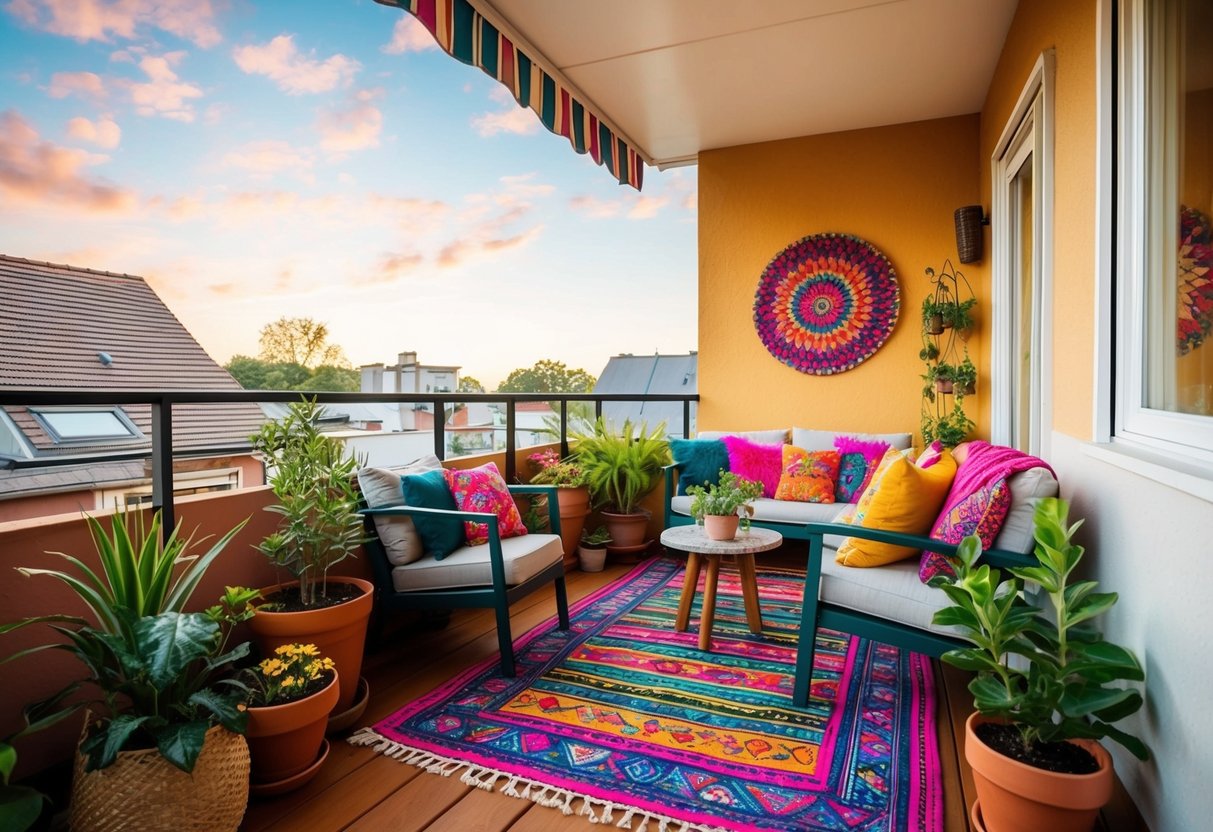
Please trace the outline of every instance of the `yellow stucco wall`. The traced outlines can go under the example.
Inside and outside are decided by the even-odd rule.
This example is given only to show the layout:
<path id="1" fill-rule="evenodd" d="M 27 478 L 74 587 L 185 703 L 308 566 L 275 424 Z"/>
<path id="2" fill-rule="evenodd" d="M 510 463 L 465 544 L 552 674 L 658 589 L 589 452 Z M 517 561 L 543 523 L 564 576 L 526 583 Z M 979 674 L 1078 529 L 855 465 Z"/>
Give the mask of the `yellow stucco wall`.
<path id="1" fill-rule="evenodd" d="M 705 151 L 699 155 L 699 428 L 704 429 L 755 429 L 792 426 L 872 432 L 918 431 L 922 366 L 919 308 L 929 286 L 923 272 L 927 266 L 940 267 L 946 257 L 957 263 L 953 211 L 979 200 L 978 115 Z M 759 340 L 751 316 L 760 272 L 781 249 L 804 236 L 828 232 L 848 233 L 868 240 L 889 258 L 902 284 L 901 315 L 891 337 L 875 355 L 851 371 L 831 376 L 810 376 L 784 365 L 770 355 Z M 979 321 L 989 273 L 983 263 L 961 267 L 979 296 Z M 970 354 L 981 372 L 989 370 L 980 326 L 970 341 Z M 986 434 L 989 419 L 980 418 L 978 434 Z M 980 404 L 980 394 L 966 403 Z"/>
<path id="2" fill-rule="evenodd" d="M 1054 48 L 1056 62 L 1054 116 L 1053 309 L 1054 313 L 1052 397 L 1055 429 L 1078 438 L 1091 439 L 1093 415 L 1096 274 L 1095 270 L 1096 184 L 1096 3 L 1049 0 L 1021 0 L 990 86 L 981 117 L 981 202 L 989 207 L 991 199 L 991 156 L 1037 59 L 1046 49 Z"/>

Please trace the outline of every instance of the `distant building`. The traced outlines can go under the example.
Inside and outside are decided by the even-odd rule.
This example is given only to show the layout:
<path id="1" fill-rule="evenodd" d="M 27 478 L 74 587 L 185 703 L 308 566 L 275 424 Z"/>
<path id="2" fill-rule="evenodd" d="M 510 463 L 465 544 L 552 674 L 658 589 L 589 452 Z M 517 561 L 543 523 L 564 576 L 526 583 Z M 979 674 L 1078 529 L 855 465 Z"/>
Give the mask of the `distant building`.
<path id="1" fill-rule="evenodd" d="M 592 392 L 596 394 L 619 394 L 632 393 L 655 394 L 697 394 L 697 352 L 687 354 L 638 356 L 627 354 L 610 357 Z M 636 423 L 645 423 L 651 430 L 664 421 L 668 435 L 684 436 L 683 404 L 679 402 L 621 402 L 603 402 L 602 413 L 608 421 L 617 425 L 628 419 Z M 695 436 L 697 402 L 691 402 L 689 436 Z"/>
<path id="2" fill-rule="evenodd" d="M 239 384 L 205 352 L 141 277 L 0 256 L 0 390 L 76 390 L 93 393 L 118 390 L 242 390 Z M 9 406 L 0 409 L 0 521 L 150 501 L 151 406 L 98 404 L 59 407 Z M 177 495 L 239 488 L 263 484 L 263 467 L 250 451 L 238 451 L 265 420 L 256 404 L 183 405 L 174 406 L 174 488 Z M 95 461 L 101 454 L 130 454 L 121 461 Z"/>

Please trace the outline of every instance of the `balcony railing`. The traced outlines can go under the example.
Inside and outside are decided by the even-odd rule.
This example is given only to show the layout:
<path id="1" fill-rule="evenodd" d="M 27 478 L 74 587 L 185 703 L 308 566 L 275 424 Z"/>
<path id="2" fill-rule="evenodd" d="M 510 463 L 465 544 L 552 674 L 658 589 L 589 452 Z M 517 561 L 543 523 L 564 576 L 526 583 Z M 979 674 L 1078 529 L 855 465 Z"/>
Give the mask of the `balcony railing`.
<path id="1" fill-rule="evenodd" d="M 163 391 L 129 390 L 116 391 L 0 390 L 0 407 L 66 406 L 70 407 L 144 405 L 151 406 L 151 447 L 131 450 L 0 461 L 0 468 L 40 467 L 151 458 L 152 506 L 163 511 L 165 533 L 175 527 L 173 459 L 194 456 L 251 454 L 252 448 L 248 441 L 223 447 L 210 446 L 185 452 L 174 450 L 173 406 L 178 404 L 293 403 L 305 396 L 322 404 L 379 403 L 428 405 L 432 408 L 434 453 L 440 460 L 446 457 L 446 419 L 441 417 L 451 405 L 482 403 L 505 405 L 505 476 L 508 481 L 516 480 L 517 405 L 524 402 L 551 402 L 558 417 L 561 456 L 569 453 L 568 436 L 570 403 L 592 402 L 596 419 L 602 415 L 605 402 L 679 402 L 682 407 L 682 436 L 689 436 L 693 403 L 698 402 L 697 394 L 651 394 L 463 393 L 441 392 L 418 394 L 384 393 L 302 393 L 294 391 Z"/>

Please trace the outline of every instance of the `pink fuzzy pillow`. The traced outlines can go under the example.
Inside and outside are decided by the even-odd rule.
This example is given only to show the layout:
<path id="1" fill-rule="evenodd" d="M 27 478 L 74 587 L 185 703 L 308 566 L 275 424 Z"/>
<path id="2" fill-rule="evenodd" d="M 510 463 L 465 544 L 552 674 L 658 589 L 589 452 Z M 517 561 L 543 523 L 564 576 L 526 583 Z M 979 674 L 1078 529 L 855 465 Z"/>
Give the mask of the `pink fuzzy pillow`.
<path id="1" fill-rule="evenodd" d="M 729 471 L 739 477 L 760 482 L 763 487 L 763 496 L 770 498 L 776 494 L 782 470 L 782 444 L 760 444 L 738 436 L 725 436 L 721 440 L 725 445 L 729 459 Z"/>

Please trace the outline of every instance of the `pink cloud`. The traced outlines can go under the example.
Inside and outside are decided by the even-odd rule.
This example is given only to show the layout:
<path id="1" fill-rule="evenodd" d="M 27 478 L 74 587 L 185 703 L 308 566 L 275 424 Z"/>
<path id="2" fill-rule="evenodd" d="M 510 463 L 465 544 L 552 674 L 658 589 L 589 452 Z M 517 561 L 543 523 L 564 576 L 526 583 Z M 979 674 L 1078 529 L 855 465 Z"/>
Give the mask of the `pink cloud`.
<path id="1" fill-rule="evenodd" d="M 382 127 L 382 113 L 374 103 L 382 91 L 376 90 L 360 90 L 345 104 L 334 109 L 323 111 L 318 116 L 316 127 L 321 136 L 321 149 L 336 154 L 377 147 Z"/>
<path id="2" fill-rule="evenodd" d="M 618 216 L 622 210 L 622 203 L 618 200 L 603 200 L 592 196 L 583 195 L 570 198 L 568 202 L 570 208 L 588 217 L 596 219 L 603 219 Z"/>
<path id="3" fill-rule="evenodd" d="M 100 118 L 95 122 L 83 117 L 77 117 L 70 120 L 67 125 L 67 132 L 70 137 L 83 141 L 87 141 L 105 149 L 113 149 L 119 145 L 121 138 L 121 128 L 111 119 L 107 117 Z"/>
<path id="4" fill-rule="evenodd" d="M 91 72 L 57 72 L 52 75 L 48 93 L 52 98 L 61 99 L 73 94 L 92 99 L 100 99 L 106 97 L 106 92 L 101 76 Z"/>
<path id="5" fill-rule="evenodd" d="M 420 267 L 424 262 L 424 256 L 416 252 L 385 254 L 380 260 L 375 270 L 369 274 L 355 275 L 352 279 L 353 285 L 363 287 L 381 285 L 394 282 L 400 277 Z"/>
<path id="6" fill-rule="evenodd" d="M 202 97 L 204 92 L 198 86 L 181 80 L 173 68 L 181 62 L 186 53 L 179 51 L 158 55 L 141 55 L 137 65 L 149 79 L 145 82 L 136 82 L 125 79 L 115 82 L 127 91 L 139 114 L 145 116 L 159 116 L 185 122 L 194 122 L 195 114 L 191 100 Z"/>
<path id="7" fill-rule="evenodd" d="M 627 214 L 627 218 L 633 220 L 654 218 L 664 206 L 668 204 L 670 198 L 666 196 L 651 196 L 639 195 L 634 198 L 633 203 Z"/>
<path id="8" fill-rule="evenodd" d="M 361 67 L 360 63 L 339 53 L 322 60 L 314 59 L 314 51 L 306 56 L 297 50 L 292 35 L 279 35 L 266 44 L 237 47 L 232 53 L 237 66 L 246 73 L 263 75 L 269 78 L 290 95 L 321 93 L 349 85 Z"/>
<path id="9" fill-rule="evenodd" d="M 126 39 L 136 38 L 141 27 L 155 28 L 168 32 L 204 48 L 213 46 L 221 41 L 222 37 L 214 25 L 214 13 L 210 0 L 44 0 L 36 4 L 30 0 L 12 0 L 6 8 L 13 15 L 29 26 L 84 42 L 95 40 L 109 42 L 115 37 Z"/>
<path id="10" fill-rule="evenodd" d="M 267 175 L 285 171 L 301 172 L 311 168 L 313 164 L 313 155 L 308 151 L 299 149 L 287 142 L 278 140 L 262 140 L 248 143 L 224 155 L 222 163 L 225 167 L 234 167 L 259 175 Z"/>
<path id="11" fill-rule="evenodd" d="M 532 110 L 515 105 L 510 109 L 504 111 L 483 113 L 472 117 L 471 125 L 481 137 L 490 137 L 499 133 L 506 133 L 522 135 L 537 133 L 541 122 Z"/>
<path id="12" fill-rule="evenodd" d="M 11 110 L 0 114 L 0 192 L 19 201 L 77 208 L 88 212 L 107 213 L 126 211 L 135 205 L 134 193 L 87 176 L 84 169 L 103 159 L 79 150 L 61 147 L 40 139 L 39 134 L 19 113 Z"/>
<path id="13" fill-rule="evenodd" d="M 431 49 L 436 49 L 437 45 L 433 37 L 423 24 L 410 14 L 402 14 L 394 25 L 390 42 L 381 47 L 380 51 L 389 54 L 402 54 L 408 52 L 418 52 Z"/>

